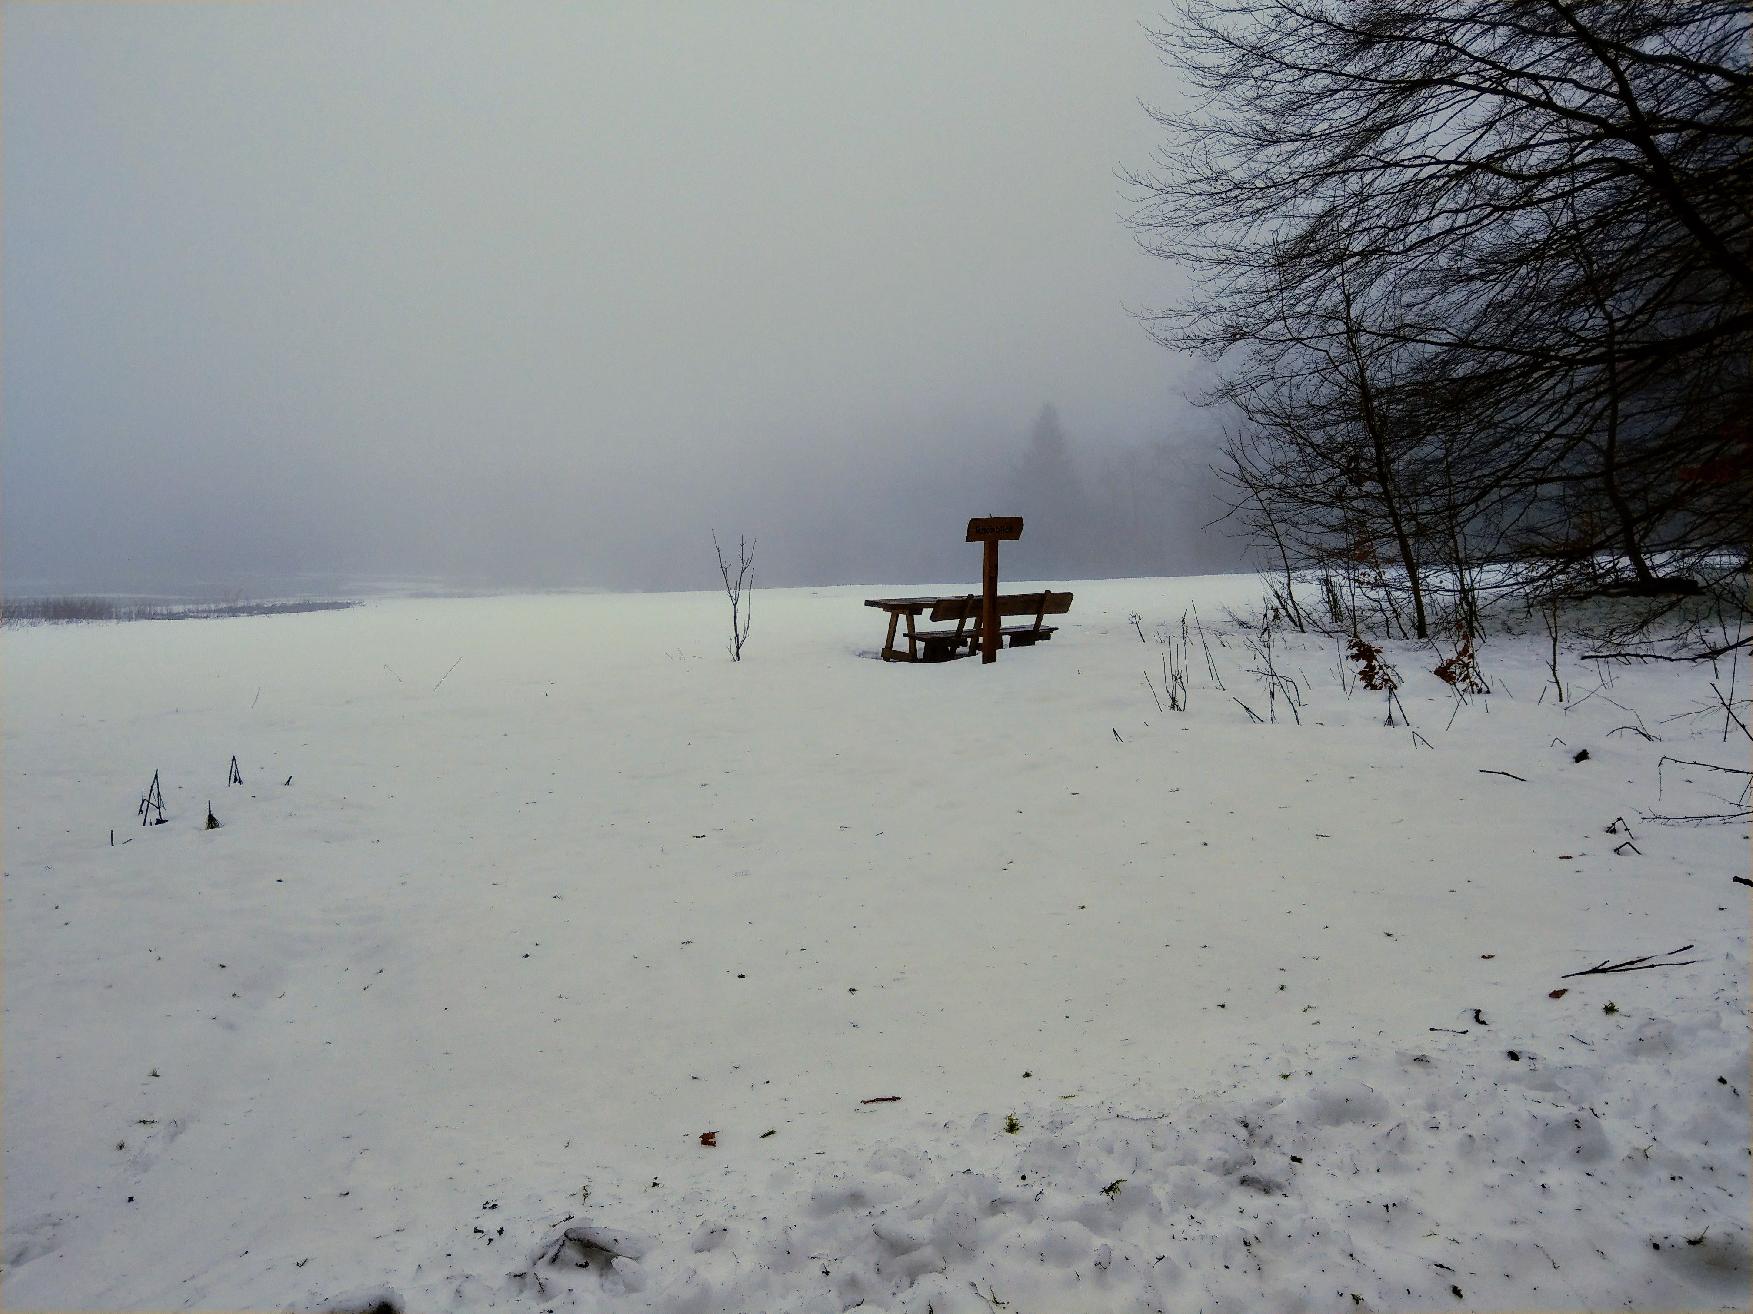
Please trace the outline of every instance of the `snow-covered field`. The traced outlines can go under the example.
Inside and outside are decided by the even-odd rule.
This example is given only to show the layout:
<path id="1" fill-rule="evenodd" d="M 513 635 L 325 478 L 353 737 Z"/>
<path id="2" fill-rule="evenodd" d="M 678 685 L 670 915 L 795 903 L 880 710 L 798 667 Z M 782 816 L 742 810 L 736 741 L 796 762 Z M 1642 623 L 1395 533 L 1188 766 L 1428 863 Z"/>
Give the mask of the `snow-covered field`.
<path id="1" fill-rule="evenodd" d="M 911 587 L 759 591 L 747 661 L 726 659 L 727 605 L 714 594 L 382 601 L 338 614 L 29 629 L 4 634 L 4 1308 L 479 1309 L 1069 1311 L 1745 1308 L 1749 1300 L 1748 909 L 1748 827 L 1648 825 L 1640 814 L 1730 811 L 1744 778 L 1660 761 L 1661 756 L 1746 768 L 1717 715 L 1666 720 L 1709 700 L 1708 671 L 1664 665 L 1614 675 L 1567 660 L 1568 705 L 1544 690 L 1542 641 L 1500 637 L 1482 653 L 1495 692 L 1456 709 L 1427 649 L 1390 645 L 1414 726 L 1383 726 L 1383 695 L 1342 688 L 1330 639 L 1279 636 L 1279 665 L 1304 687 L 1303 723 L 1254 724 L 1231 695 L 1268 714 L 1252 659 L 1219 614 L 1258 600 L 1257 582 L 1234 577 L 1086 583 L 1054 642 L 979 662 L 913 667 L 870 660 L 883 626 L 859 600 Z M 1188 603 L 1199 604 L 1225 690 L 1216 689 L 1195 641 L 1189 711 L 1160 713 L 1143 679 Z M 1669 968 L 1564 979 L 1583 967 L 1686 947 Z M 142 830 L 134 805 L 158 769 L 170 822 Z"/>

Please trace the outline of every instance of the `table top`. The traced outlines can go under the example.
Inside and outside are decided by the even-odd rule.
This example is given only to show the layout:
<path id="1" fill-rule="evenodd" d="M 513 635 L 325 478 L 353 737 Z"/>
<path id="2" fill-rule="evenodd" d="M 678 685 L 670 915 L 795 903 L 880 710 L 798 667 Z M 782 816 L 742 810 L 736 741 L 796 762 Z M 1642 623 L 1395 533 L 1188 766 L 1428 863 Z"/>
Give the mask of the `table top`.
<path id="1" fill-rule="evenodd" d="M 864 605 L 889 611 L 908 612 L 917 613 L 930 608 L 943 601 L 958 601 L 974 595 L 970 594 L 917 597 L 870 599 L 865 600 Z"/>

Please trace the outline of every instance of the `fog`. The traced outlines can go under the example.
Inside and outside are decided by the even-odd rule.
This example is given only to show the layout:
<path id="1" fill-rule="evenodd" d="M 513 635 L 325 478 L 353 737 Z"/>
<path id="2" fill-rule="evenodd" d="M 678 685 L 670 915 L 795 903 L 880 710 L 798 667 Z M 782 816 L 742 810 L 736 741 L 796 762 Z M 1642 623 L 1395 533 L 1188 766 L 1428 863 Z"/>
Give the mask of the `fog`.
<path id="1" fill-rule="evenodd" d="M 705 588 L 716 581 L 708 531 L 756 536 L 763 584 L 946 580 L 974 571 L 962 524 L 970 514 L 1025 514 L 1019 568 L 1065 576 L 1222 568 L 1236 555 L 1209 521 L 1212 417 L 1186 404 L 1194 367 L 1153 344 L 1132 313 L 1172 297 L 1177 273 L 1133 244 L 1119 169 L 1146 165 L 1158 134 L 1138 102 L 1174 96 L 1144 32 L 1156 7 L 1116 3 L 851 5 L 345 4 L 10 4 L 1 45 L 0 486 L 5 590 L 281 591 L 387 577 L 467 587 Z"/>

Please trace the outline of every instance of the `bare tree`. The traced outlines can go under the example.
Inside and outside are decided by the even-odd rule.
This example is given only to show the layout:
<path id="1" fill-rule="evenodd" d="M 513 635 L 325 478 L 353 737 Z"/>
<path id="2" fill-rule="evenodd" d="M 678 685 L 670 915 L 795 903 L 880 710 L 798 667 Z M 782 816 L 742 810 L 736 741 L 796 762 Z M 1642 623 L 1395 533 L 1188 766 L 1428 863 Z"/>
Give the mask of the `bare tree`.
<path id="1" fill-rule="evenodd" d="M 731 641 L 728 648 L 733 661 L 740 661 L 752 620 L 752 591 L 754 580 L 754 562 L 755 542 L 739 535 L 735 574 L 713 530 L 712 536 L 718 564 L 731 608 Z M 745 605 L 745 592 L 748 596 Z"/>
<path id="2" fill-rule="evenodd" d="M 1223 380 L 1208 399 L 1238 412 L 1248 436 L 1230 455 L 1237 510 L 1286 573 L 1332 561 L 1388 625 L 1425 631 L 1429 565 L 1441 567 L 1458 631 L 1476 626 L 1468 570 L 1484 559 L 1518 558 L 1535 594 L 1640 598 L 1641 622 L 1716 605 L 1744 607 L 1753 500 L 1753 213 L 1746 204 L 1753 112 L 1745 5 L 1729 0 L 1181 0 L 1158 46 L 1192 92 L 1187 111 L 1155 114 L 1170 136 L 1152 172 L 1137 174 L 1141 242 L 1191 273 L 1193 291 L 1149 321 L 1159 341 L 1219 361 Z"/>

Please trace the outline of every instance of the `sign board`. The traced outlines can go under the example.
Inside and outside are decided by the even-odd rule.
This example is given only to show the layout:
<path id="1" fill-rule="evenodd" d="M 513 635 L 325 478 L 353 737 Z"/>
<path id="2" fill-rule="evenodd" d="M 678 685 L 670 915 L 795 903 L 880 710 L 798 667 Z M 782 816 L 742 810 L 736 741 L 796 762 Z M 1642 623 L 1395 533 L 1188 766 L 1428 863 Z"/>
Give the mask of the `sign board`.
<path id="1" fill-rule="evenodd" d="M 998 542 L 1020 539 L 1023 528 L 1023 517 L 977 517 L 969 520 L 965 542 L 983 544 L 983 596 L 981 616 L 981 656 L 983 665 L 995 661 L 999 640 L 1000 618 L 997 605 L 998 575 Z"/>
<path id="2" fill-rule="evenodd" d="M 1019 540 L 1023 530 L 1023 517 L 985 517 L 969 519 L 965 542 L 991 542 Z"/>

